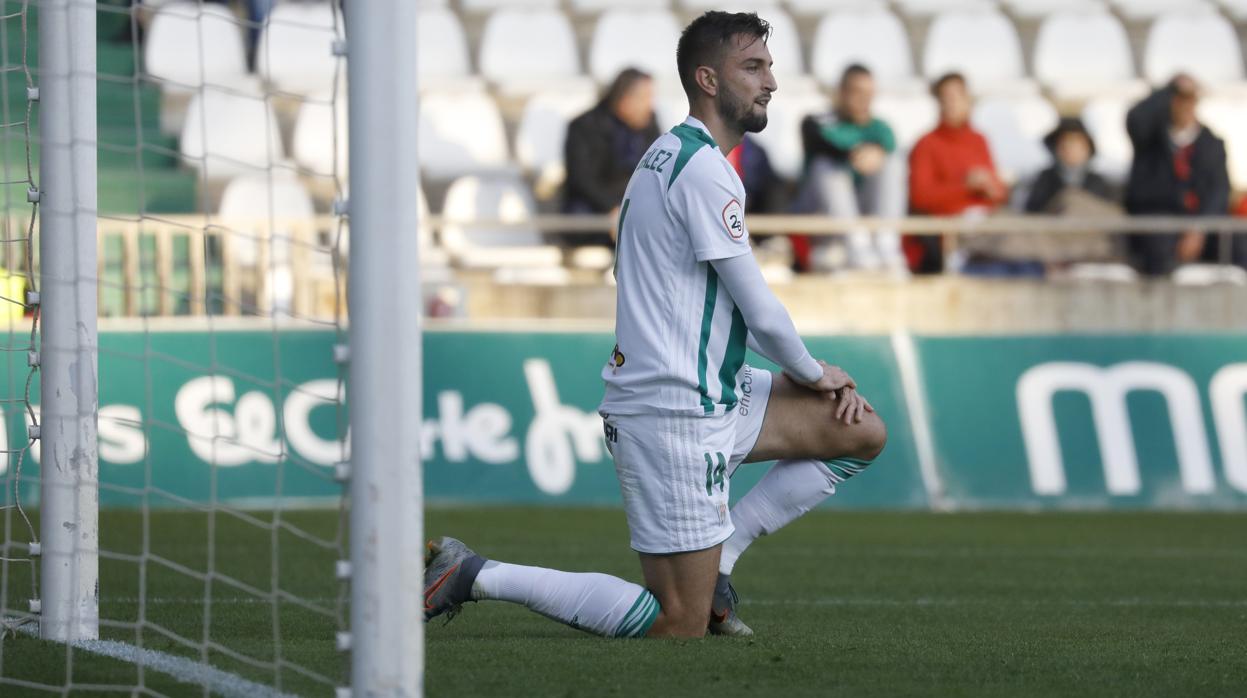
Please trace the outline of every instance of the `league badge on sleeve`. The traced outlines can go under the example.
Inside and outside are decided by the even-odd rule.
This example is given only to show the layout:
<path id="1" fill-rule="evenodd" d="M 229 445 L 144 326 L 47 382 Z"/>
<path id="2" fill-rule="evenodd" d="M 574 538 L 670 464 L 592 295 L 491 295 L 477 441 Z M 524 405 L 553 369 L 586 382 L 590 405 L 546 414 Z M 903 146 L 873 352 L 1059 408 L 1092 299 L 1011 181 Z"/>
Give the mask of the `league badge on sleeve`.
<path id="1" fill-rule="evenodd" d="M 739 202 L 733 197 L 724 208 L 722 212 L 722 218 L 728 234 L 733 239 L 739 239 L 743 237 L 745 231 L 743 219 L 743 210 Z"/>

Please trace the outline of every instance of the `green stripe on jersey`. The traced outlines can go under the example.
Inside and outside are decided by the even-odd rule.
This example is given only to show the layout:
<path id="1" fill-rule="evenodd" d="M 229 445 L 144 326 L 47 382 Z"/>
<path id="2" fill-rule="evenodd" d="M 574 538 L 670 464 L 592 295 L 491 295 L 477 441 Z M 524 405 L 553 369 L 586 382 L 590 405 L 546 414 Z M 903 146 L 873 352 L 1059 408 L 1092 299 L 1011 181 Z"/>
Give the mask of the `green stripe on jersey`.
<path id="1" fill-rule="evenodd" d="M 732 314 L 732 320 L 727 345 L 723 362 L 720 368 L 719 377 L 722 388 L 720 403 L 731 409 L 738 402 L 738 397 L 735 391 L 737 376 L 744 362 L 746 345 L 747 328 L 743 317 L 738 308 L 734 308 Z"/>
<path id="2" fill-rule="evenodd" d="M 710 264 L 706 264 L 707 273 L 706 280 L 706 292 L 704 304 L 698 354 L 698 386 L 701 397 L 701 404 L 705 414 L 709 415 L 714 412 L 714 403 L 709 399 L 707 378 L 708 362 L 708 350 L 717 296 L 717 273 Z"/>
<path id="3" fill-rule="evenodd" d="M 620 255 L 622 249 L 623 227 L 630 203 L 630 199 L 625 199 L 622 203 L 616 230 L 616 248 L 615 263 L 613 268 L 615 277 L 617 279 Z"/>
<path id="4" fill-rule="evenodd" d="M 676 178 L 696 152 L 702 148 L 708 146 L 717 148 L 715 141 L 705 132 L 698 128 L 683 124 L 679 124 L 671 129 L 671 133 L 679 138 L 681 144 L 681 148 L 671 172 L 668 188 L 672 187 Z"/>

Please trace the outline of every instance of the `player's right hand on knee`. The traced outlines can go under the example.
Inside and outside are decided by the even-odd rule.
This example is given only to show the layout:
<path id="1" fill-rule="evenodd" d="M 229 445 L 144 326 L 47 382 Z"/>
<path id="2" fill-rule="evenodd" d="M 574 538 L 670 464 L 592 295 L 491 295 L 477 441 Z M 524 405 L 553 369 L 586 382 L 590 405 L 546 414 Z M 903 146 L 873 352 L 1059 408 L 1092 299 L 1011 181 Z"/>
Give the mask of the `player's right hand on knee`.
<path id="1" fill-rule="evenodd" d="M 837 366 L 833 366 L 819 359 L 818 363 L 823 369 L 823 375 L 813 383 L 803 383 L 809 388 L 819 392 L 832 393 L 846 387 L 856 390 L 857 384 L 845 371 Z"/>

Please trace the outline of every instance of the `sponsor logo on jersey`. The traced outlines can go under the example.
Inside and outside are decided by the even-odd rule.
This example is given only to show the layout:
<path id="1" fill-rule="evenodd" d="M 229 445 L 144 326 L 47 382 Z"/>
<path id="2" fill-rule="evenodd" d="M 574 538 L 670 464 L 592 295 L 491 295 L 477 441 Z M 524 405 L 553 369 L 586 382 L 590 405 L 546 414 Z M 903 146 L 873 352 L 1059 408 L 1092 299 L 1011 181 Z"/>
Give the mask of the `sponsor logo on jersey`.
<path id="1" fill-rule="evenodd" d="M 727 203 L 722 212 L 722 218 L 728 234 L 733 239 L 741 239 L 745 232 L 743 217 L 743 210 L 739 202 L 734 198 Z"/>

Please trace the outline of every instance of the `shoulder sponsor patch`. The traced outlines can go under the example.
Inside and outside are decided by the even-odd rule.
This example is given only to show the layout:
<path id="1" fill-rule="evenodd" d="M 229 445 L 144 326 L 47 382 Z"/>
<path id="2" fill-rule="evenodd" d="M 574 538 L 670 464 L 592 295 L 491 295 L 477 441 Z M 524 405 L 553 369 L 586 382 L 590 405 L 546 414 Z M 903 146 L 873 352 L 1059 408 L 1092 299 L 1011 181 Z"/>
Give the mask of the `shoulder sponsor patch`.
<path id="1" fill-rule="evenodd" d="M 745 232 L 743 217 L 743 211 L 739 202 L 733 197 L 723 209 L 722 214 L 723 223 L 729 236 L 733 239 L 738 239 L 742 238 Z"/>

